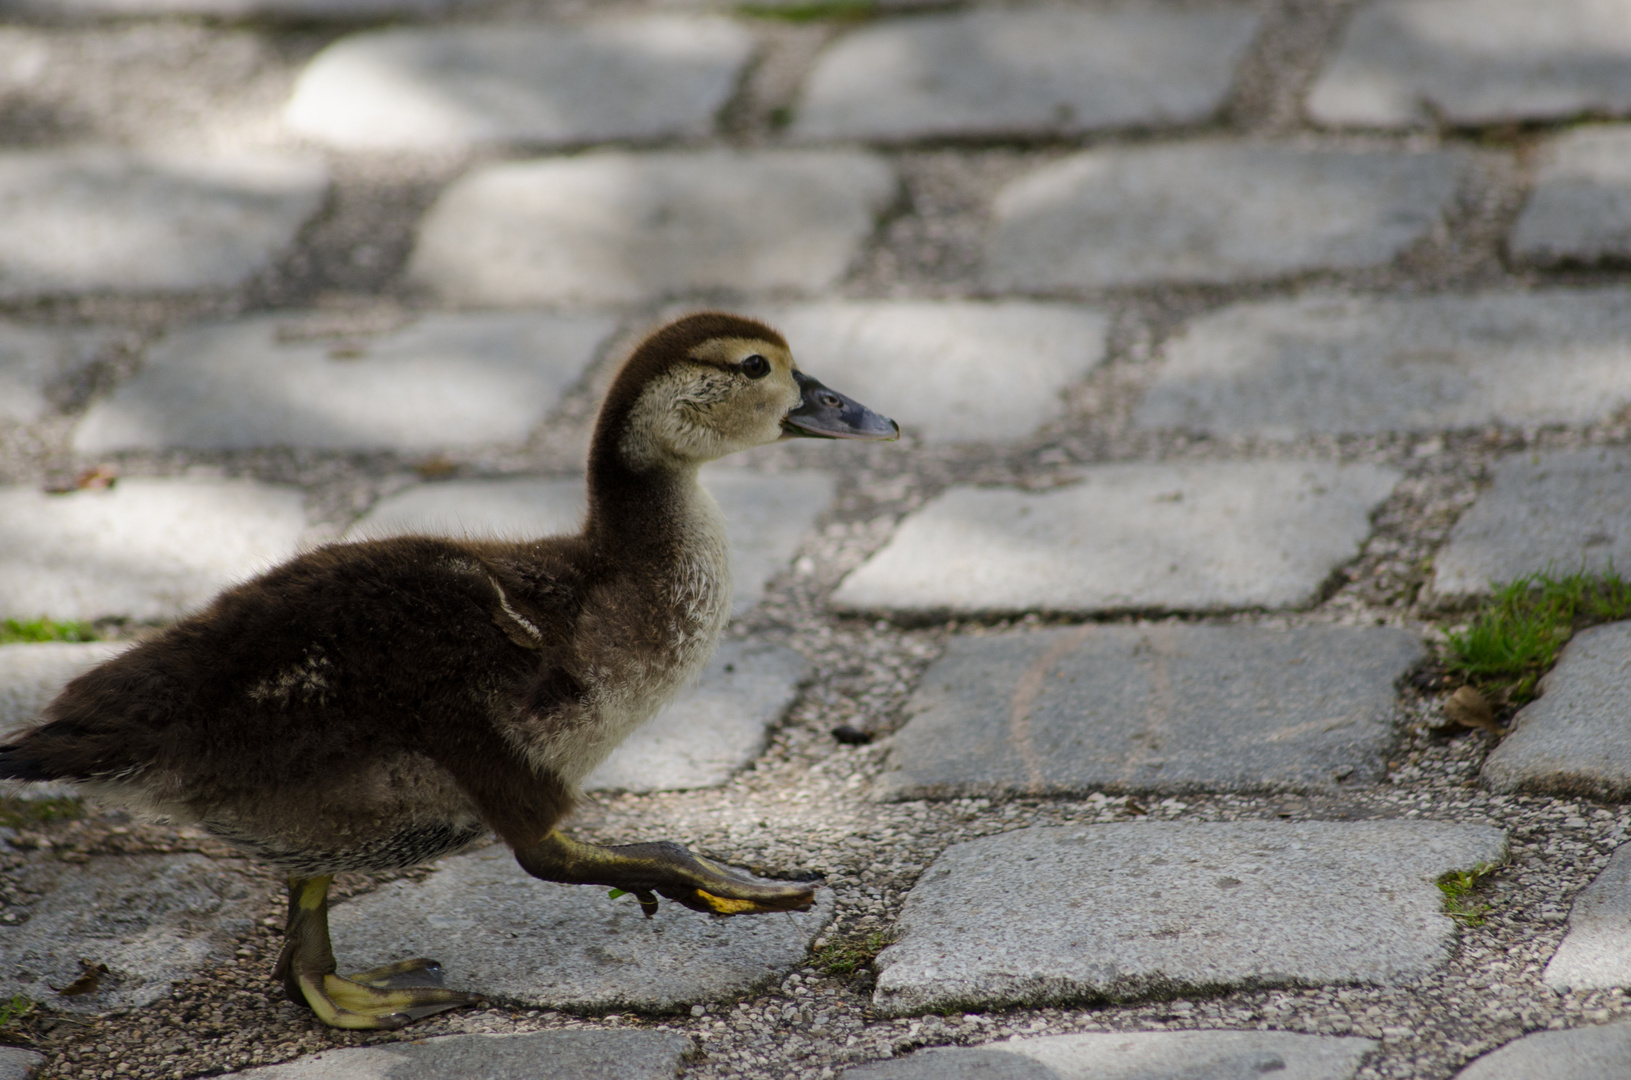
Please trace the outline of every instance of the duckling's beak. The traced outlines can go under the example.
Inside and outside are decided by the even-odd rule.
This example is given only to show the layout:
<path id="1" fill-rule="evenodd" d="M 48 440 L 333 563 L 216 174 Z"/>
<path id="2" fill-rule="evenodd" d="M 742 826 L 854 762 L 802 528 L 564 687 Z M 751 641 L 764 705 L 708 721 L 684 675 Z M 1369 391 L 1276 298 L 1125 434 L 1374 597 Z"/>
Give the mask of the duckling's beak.
<path id="1" fill-rule="evenodd" d="M 900 429 L 896 422 L 825 386 L 818 381 L 794 369 L 792 373 L 801 391 L 803 401 L 782 420 L 783 438 L 802 437 L 883 441 L 899 439 Z"/>

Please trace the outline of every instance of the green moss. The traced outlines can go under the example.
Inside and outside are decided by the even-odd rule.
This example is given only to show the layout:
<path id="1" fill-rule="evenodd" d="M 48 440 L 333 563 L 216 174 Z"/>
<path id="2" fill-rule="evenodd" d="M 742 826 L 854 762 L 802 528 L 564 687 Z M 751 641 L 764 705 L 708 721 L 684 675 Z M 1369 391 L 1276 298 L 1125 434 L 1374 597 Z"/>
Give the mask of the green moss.
<path id="1" fill-rule="evenodd" d="M 0 1030 L 12 1028 L 33 1014 L 36 1008 L 37 1003 L 23 994 L 15 994 L 8 1000 L 0 1004 Z"/>
<path id="2" fill-rule="evenodd" d="M 1483 925 L 1491 908 L 1489 904 L 1474 901 L 1468 897 L 1479 887 L 1483 880 L 1499 868 L 1498 864 L 1482 863 L 1469 870 L 1455 870 L 1448 872 L 1437 879 L 1437 885 L 1443 896 L 1443 909 L 1446 914 L 1464 925 L 1474 927 Z"/>
<path id="3" fill-rule="evenodd" d="M 817 0 L 813 2 L 784 4 L 762 3 L 745 3 L 738 6 L 737 11 L 747 17 L 796 23 L 845 20 L 854 21 L 869 18 L 876 14 L 876 6 L 873 0 Z"/>
<path id="4" fill-rule="evenodd" d="M 833 941 L 817 950 L 813 957 L 814 966 L 830 975 L 847 978 L 870 965 L 881 951 L 894 941 L 888 932 L 878 931 L 864 938 Z"/>
<path id="5" fill-rule="evenodd" d="M 1536 682 L 1552 665 L 1574 632 L 1587 626 L 1631 617 L 1631 586 L 1611 568 L 1602 574 L 1579 573 L 1555 577 L 1548 571 L 1531 574 L 1500 586 L 1484 603 L 1465 630 L 1448 635 L 1447 670 L 1483 687 L 1506 691 L 1507 701 L 1518 705 L 1532 698 Z"/>
<path id="6" fill-rule="evenodd" d="M 59 798 L 26 800 L 15 797 L 0 797 L 0 826 L 16 828 L 82 818 L 85 813 L 81 800 L 77 798 Z"/>
<path id="7" fill-rule="evenodd" d="M 97 635 L 89 624 L 72 621 L 58 621 L 43 617 L 31 620 L 6 619 L 0 623 L 0 645 L 26 643 L 61 642 L 87 642 L 97 640 Z"/>

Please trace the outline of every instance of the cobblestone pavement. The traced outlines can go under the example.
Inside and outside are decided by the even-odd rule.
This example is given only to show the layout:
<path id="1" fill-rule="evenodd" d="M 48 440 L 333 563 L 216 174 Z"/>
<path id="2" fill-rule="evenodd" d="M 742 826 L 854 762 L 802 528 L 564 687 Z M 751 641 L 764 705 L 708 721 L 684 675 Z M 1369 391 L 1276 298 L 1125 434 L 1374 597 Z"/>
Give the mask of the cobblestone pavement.
<path id="1" fill-rule="evenodd" d="M 38 999 L 29 1052 L 0 1051 L 0 1076 L 184 1078 L 273 1065 L 262 1077 L 483 1076 L 754 1078 L 1594 1077 L 1631 1074 L 1631 745 L 1624 736 L 1631 626 L 1581 634 L 1508 739 L 1438 726 L 1437 650 L 1493 576 L 1631 563 L 1631 24 L 1623 0 L 1135 0 L 1117 3 L 457 0 L 0 0 L 0 617 L 91 620 L 108 642 L 0 647 L 0 723 L 18 725 L 72 672 L 304 545 L 407 528 L 545 531 L 573 520 L 595 401 L 628 345 L 675 312 L 718 304 L 775 320 L 811 372 L 902 421 L 898 446 L 778 445 L 709 470 L 733 526 L 740 594 L 728 640 L 703 682 L 604 766 L 574 827 L 591 839 L 676 839 L 766 876 L 824 875 L 820 904 L 808 915 L 714 921 L 668 906 L 649 924 L 601 893 L 535 884 L 493 847 L 390 879 L 342 878 L 334 932 L 345 959 L 427 950 L 492 1000 L 383 1035 L 324 1030 L 269 982 L 281 926 L 277 882 L 204 837 L 100 812 L 0 832 L 0 992 Z M 1488 864 L 1475 917 L 1447 915 L 1435 878 Z"/>

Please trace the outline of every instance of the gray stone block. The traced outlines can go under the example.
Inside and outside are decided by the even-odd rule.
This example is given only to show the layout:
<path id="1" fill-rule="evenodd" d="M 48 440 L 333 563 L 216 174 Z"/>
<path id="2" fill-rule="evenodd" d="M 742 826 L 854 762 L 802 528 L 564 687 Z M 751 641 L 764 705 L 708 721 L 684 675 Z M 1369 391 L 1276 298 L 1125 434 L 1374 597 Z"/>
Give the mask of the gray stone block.
<path id="1" fill-rule="evenodd" d="M 845 1071 L 841 1080 L 1256 1080 L 1271 1073 L 1276 1080 L 1348 1080 L 1355 1075 L 1366 1054 L 1378 1045 L 1371 1040 L 1278 1032 L 1199 1030 L 1195 1031 L 1092 1033 L 1031 1038 L 1015 1038 L 974 1048 L 931 1048 L 894 1061 L 874 1063 Z"/>
<path id="2" fill-rule="evenodd" d="M 19 893 L 37 898 L 7 910 L 22 917 L 18 924 L 0 924 L 0 995 L 24 994 L 55 1009 L 84 1013 L 145 1006 L 168 993 L 172 983 L 229 957 L 236 937 L 247 932 L 261 904 L 260 887 L 230 866 L 195 854 L 95 857 L 81 866 L 46 858 L 31 859 L 17 877 Z M 58 993 L 85 973 L 82 963 L 107 966 L 95 991 L 68 997 Z"/>
<path id="3" fill-rule="evenodd" d="M 1370 531 L 1370 514 L 1387 498 L 1400 476 L 1393 470 L 1367 465 L 1340 466 L 1319 461 L 1185 464 L 1116 464 L 1083 469 L 1080 484 L 1043 493 L 954 487 L 905 520 L 885 547 L 843 581 L 832 598 L 843 609 L 949 613 L 1046 611 L 1210 610 L 1307 605 L 1336 568 L 1355 557 Z"/>
<path id="4" fill-rule="evenodd" d="M 1587 424 L 1631 403 L 1631 297 L 1618 288 L 1383 299 L 1319 296 L 1234 306 L 1197 319 L 1166 348 L 1166 361 L 1134 414 L 1137 426 L 1290 439 L 1312 434 L 1429 431 L 1490 425 Z"/>
<path id="5" fill-rule="evenodd" d="M 45 1056 L 39 1053 L 14 1047 L 0 1047 L 0 1080 L 29 1080 L 36 1075 L 45 1062 Z"/>
<path id="6" fill-rule="evenodd" d="M 110 17 L 201 16 L 222 19 L 290 19 L 302 21 L 348 21 L 390 17 L 435 15 L 448 11 L 469 0 L 0 0 L 0 14 L 38 13 L 61 17 Z"/>
<path id="7" fill-rule="evenodd" d="M 521 1033 L 462 1035 L 330 1050 L 271 1066 L 228 1074 L 223 1080 L 444 1080 L 454 1077 L 488 1080 L 671 1080 L 678 1075 L 683 1057 L 692 1047 L 692 1040 L 681 1034 L 639 1030 L 557 1030 Z"/>
<path id="8" fill-rule="evenodd" d="M 822 54 L 808 79 L 793 130 L 797 136 L 902 140 L 937 136 L 1075 133 L 1094 129 L 1200 123 L 1220 110 L 1236 67 L 1257 30 L 1261 17 L 1248 6 L 1220 4 L 1181 11 L 1146 7 L 1101 10 L 1061 8 L 979 10 L 876 23 L 844 36 Z"/>
<path id="9" fill-rule="evenodd" d="M 791 705 L 808 667 L 803 657 L 789 648 L 756 642 L 726 641 L 721 646 L 694 686 L 685 689 L 647 724 L 633 733 L 583 781 L 585 789 L 642 792 L 718 787 L 760 755 L 772 728 Z"/>
<path id="10" fill-rule="evenodd" d="M 424 219 L 408 271 L 411 281 L 459 303 L 512 305 L 546 302 L 626 303 L 697 292 L 811 292 L 831 286 L 843 276 L 896 191 L 895 175 L 883 160 L 857 151 L 714 151 L 633 154 L 611 150 L 565 159 L 498 163 L 478 167 L 447 189 Z"/>
<path id="11" fill-rule="evenodd" d="M 1046 291 L 1101 288 L 1161 282 L 1231 283 L 1243 279 L 1271 279 L 1321 269 L 1356 269 L 1386 264 L 1440 225 L 1467 173 L 1468 159 L 1460 153 L 1322 148 L 1295 145 L 1201 142 L 1182 145 L 1089 150 L 1045 166 L 1009 184 L 997 195 L 982 273 L 986 285 L 1001 290 Z"/>
<path id="12" fill-rule="evenodd" d="M 578 23 L 510 23 L 389 29 L 343 38 L 316 56 L 300 77 L 283 117 L 293 131 L 347 150 L 455 150 L 483 144 L 559 144 L 708 135 L 716 112 L 726 103 L 754 46 L 748 30 L 725 19 L 655 15 Z"/>
<path id="13" fill-rule="evenodd" d="M 1063 411 L 1062 391 L 1103 362 L 1109 321 L 1103 313 L 1079 308 L 1014 301 L 993 303 L 953 301 L 835 301 L 750 309 L 785 334 L 803 370 L 899 422 L 907 433 L 929 442 L 993 442 L 1021 438 Z"/>
<path id="14" fill-rule="evenodd" d="M 1621 1022 L 1592 1027 L 1580 1027 L 1569 1030 L 1534 1032 L 1478 1059 L 1457 1074 L 1455 1080 L 1604 1080 L 1631 1072 L 1631 1022 Z"/>
<path id="15" fill-rule="evenodd" d="M 400 329 L 378 334 L 307 334 L 299 318 L 273 316 L 185 329 L 161 341 L 149 353 L 140 372 L 87 411 L 72 436 L 75 451 L 88 455 L 128 449 L 288 447 L 419 452 L 438 448 L 524 441 L 589 365 L 615 325 L 609 318 L 531 313 L 429 314 Z"/>
<path id="16" fill-rule="evenodd" d="M 1486 759 L 1481 774 L 1490 788 L 1500 792 L 1521 791 L 1621 801 L 1631 796 L 1631 732 L 1626 723 L 1626 701 L 1631 698 L 1631 620 L 1596 627 L 1580 632 L 1565 648 L 1556 666 L 1540 682 L 1541 697 L 1519 711 L 1511 732 Z"/>
<path id="17" fill-rule="evenodd" d="M 1631 454 L 1616 449 L 1597 449 L 1517 454 L 1502 459 L 1493 468 L 1493 482 L 1456 524 L 1436 560 L 1432 588 L 1438 596 L 1461 597 L 1486 593 L 1493 583 L 1503 583 L 1541 570 L 1557 573 L 1607 570 L 1610 566 L 1631 567 Z"/>
<path id="18" fill-rule="evenodd" d="M 1360 822 L 1133 823 L 1019 830 L 948 847 L 911 890 L 897 925 L 899 939 L 878 956 L 877 1008 L 896 1014 L 970 1006 L 1002 1006 L 1211 993 L 1238 987 L 1407 984 L 1445 963 L 1456 938 L 1455 922 L 1444 914 L 1435 879 L 1449 870 L 1500 861 L 1506 850 L 1505 834 L 1493 828 L 1414 820 Z M 1316 882 L 1342 882 L 1342 888 L 1319 889 Z"/>
<path id="19" fill-rule="evenodd" d="M 129 478 L 108 489 L 49 495 L 34 488 L 0 487 L 0 617 L 92 620 L 103 617 L 124 617 L 140 621 L 169 620 L 205 603 L 221 590 L 295 555 L 306 524 L 299 490 L 237 480 Z"/>
<path id="20" fill-rule="evenodd" d="M 1360 8 L 1348 25 L 1333 57 L 1308 94 L 1307 114 L 1320 124 L 1394 128 L 1443 124 L 1465 126 L 1631 112 L 1631 24 L 1618 0 L 1380 0 Z"/>
<path id="21" fill-rule="evenodd" d="M 438 871 L 422 884 L 401 881 L 332 909 L 331 924 L 336 951 L 346 969 L 364 969 L 407 956 L 434 956 L 444 963 L 447 985 L 538 1006 L 587 1009 L 622 1008 L 669 1010 L 703 1000 L 748 994 L 802 964 L 811 943 L 833 915 L 832 893 L 823 889 L 812 912 L 714 919 L 666 902 L 655 919 L 645 919 L 631 896 L 612 901 L 600 887 L 555 885 L 530 878 L 519 868 L 508 848 L 500 845 L 441 861 Z"/>
<path id="22" fill-rule="evenodd" d="M 1579 263 L 1631 259 L 1631 125 L 1578 128 L 1560 135 L 1545 148 L 1530 200 L 1515 224 L 1507 246 L 1516 258 L 1534 264 Z"/>
<path id="23" fill-rule="evenodd" d="M 69 680 L 125 650 L 129 644 L 117 642 L 93 642 L 89 643 L 43 643 L 0 646 L 0 741 L 8 738 L 15 732 L 36 722 L 40 712 L 56 695 Z"/>
<path id="24" fill-rule="evenodd" d="M 74 370 L 88 360 L 103 338 L 100 334 L 43 329 L 0 320 L 0 421 L 27 423 L 40 419 L 55 410 L 50 394 L 53 384 L 71 375 Z"/>
<path id="25" fill-rule="evenodd" d="M 586 508 L 586 493 L 581 479 L 536 480 L 508 479 L 451 482 L 420 485 L 382 500 L 346 533 L 348 539 L 419 533 L 520 538 L 574 532 L 580 528 Z M 734 613 L 741 616 L 762 600 L 768 582 L 784 569 L 810 528 L 832 500 L 836 483 L 831 475 L 819 472 L 767 474 L 726 466 L 704 467 L 700 476 L 724 512 L 734 561 Z"/>
<path id="26" fill-rule="evenodd" d="M 12 300 L 43 296 L 114 292 L 158 294 L 232 288 L 266 269 L 319 207 L 328 183 L 327 170 L 318 159 L 269 155 L 203 156 L 93 149 L 0 152 L 0 298 Z"/>
<path id="27" fill-rule="evenodd" d="M 1427 655 L 1415 635 L 1398 629 L 1313 626 L 1288 631 L 1236 626 L 1087 626 L 1068 629 L 956 639 L 927 672 L 906 708 L 908 722 L 893 738 L 878 789 L 885 797 L 911 799 L 995 794 L 1054 795 L 1102 789 L 1151 792 L 1309 790 L 1373 782 L 1385 773 L 1385 755 L 1396 736 L 1396 682 Z"/>
<path id="28" fill-rule="evenodd" d="M 1631 845 L 1623 845 L 1617 849 L 1607 865 L 1575 899 L 1568 918 L 1568 933 L 1545 969 L 1544 981 L 1559 992 L 1631 986 Z"/>

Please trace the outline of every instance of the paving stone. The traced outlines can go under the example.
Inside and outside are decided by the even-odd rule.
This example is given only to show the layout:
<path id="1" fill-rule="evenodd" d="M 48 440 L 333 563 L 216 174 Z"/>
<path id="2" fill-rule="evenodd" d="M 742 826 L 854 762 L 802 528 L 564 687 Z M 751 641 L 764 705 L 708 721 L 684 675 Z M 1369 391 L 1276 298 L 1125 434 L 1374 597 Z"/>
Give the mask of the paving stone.
<path id="1" fill-rule="evenodd" d="M 139 373 L 88 410 L 72 436 L 75 451 L 88 455 L 128 449 L 289 447 L 417 452 L 446 447 L 523 442 L 583 372 L 616 325 L 609 317 L 532 313 L 429 314 L 401 329 L 377 334 L 308 333 L 300 317 L 272 316 L 191 328 L 166 337 L 149 352 Z"/>
<path id="2" fill-rule="evenodd" d="M 218 157 L 95 149 L 0 152 L 0 299 L 119 291 L 152 294 L 235 287 L 268 267 L 321 205 L 328 181 L 326 168 L 315 158 L 263 155 Z"/>
<path id="3" fill-rule="evenodd" d="M 1455 1080 L 1602 1080 L 1631 1073 L 1631 1022 L 1621 1022 L 1592 1027 L 1579 1027 L 1568 1030 L 1534 1032 L 1478 1059 L 1457 1074 Z"/>
<path id="4" fill-rule="evenodd" d="M 1133 823 L 1019 830 L 947 847 L 909 894 L 897 925 L 898 941 L 879 955 L 875 1006 L 895 1014 L 954 1008 L 1212 994 L 1234 987 L 1407 984 L 1445 963 L 1456 940 L 1455 923 L 1444 915 L 1436 878 L 1452 869 L 1499 861 L 1507 850 L 1504 833 L 1488 827 L 1398 819 L 1363 822 Z M 1312 881 L 1346 882 L 1308 903 Z"/>
<path id="5" fill-rule="evenodd" d="M 57 409 L 52 399 L 53 386 L 93 358 L 96 351 L 105 341 L 105 335 L 96 332 L 48 330 L 0 320 L 0 421 L 27 423 L 38 420 Z"/>
<path id="6" fill-rule="evenodd" d="M 1079 308 L 1014 301 L 995 303 L 948 301 L 836 301 L 758 309 L 753 312 L 780 329 L 792 344 L 801 369 L 900 422 L 908 433 L 929 442 L 996 441 L 1018 439 L 1063 411 L 1062 390 L 1103 362 L 1109 321 L 1103 313 Z"/>
<path id="7" fill-rule="evenodd" d="M 1149 792 L 1317 790 L 1376 781 L 1385 774 L 1385 754 L 1396 738 L 1396 682 L 1427 656 L 1417 636 L 1398 629 L 1309 626 L 1290 631 L 1238 626 L 1088 626 L 1069 629 L 956 639 L 929 669 L 906 707 L 907 722 L 892 740 L 878 790 L 886 798 L 909 799 L 985 795 L 1054 795 L 1104 789 Z"/>
<path id="8" fill-rule="evenodd" d="M 13 1047 L 0 1047 L 0 1080 L 30 1080 L 44 1064 L 45 1055 L 35 1052 Z"/>
<path id="9" fill-rule="evenodd" d="M 24 994 L 55 1009 L 82 1013 L 143 1006 L 168 994 L 171 983 L 230 958 L 236 937 L 247 932 L 261 905 L 260 887 L 230 865 L 195 854 L 94 857 L 80 866 L 46 857 L 32 858 L 17 875 L 18 895 L 36 895 L 33 901 L 7 909 L 24 917 L 20 924 L 0 924 L 0 995 Z M 96 991 L 67 997 L 57 992 L 85 974 L 80 962 L 107 966 Z"/>
<path id="10" fill-rule="evenodd" d="M 0 0 L 0 14 L 44 13 L 56 16 L 96 16 L 129 17 L 180 15 L 205 16 L 222 19 L 287 18 L 302 21 L 344 21 L 395 16 L 419 16 L 439 14 L 453 9 L 469 0 Z"/>
<path id="11" fill-rule="evenodd" d="M 1139 8 L 1101 10 L 981 10 L 875 23 L 845 36 L 823 53 L 807 81 L 793 132 L 808 137 L 907 139 L 954 135 L 1076 133 L 1093 129 L 1199 123 L 1218 113 L 1228 92 L 1234 71 L 1258 29 L 1260 15 L 1241 5 L 1216 5 L 1186 10 Z"/>
<path id="12" fill-rule="evenodd" d="M 897 188 L 892 170 L 882 159 L 855 151 L 770 151 L 747 153 L 717 151 L 634 154 L 612 150 L 563 159 L 481 165 L 451 186 L 426 215 L 409 268 L 410 280 L 455 301 L 476 304 L 524 304 L 536 302 L 636 302 L 667 295 L 724 290 L 751 292 L 810 292 L 831 286 L 845 273 Z"/>
<path id="13" fill-rule="evenodd" d="M 754 49 L 749 30 L 724 19 L 659 15 L 571 24 L 517 23 L 389 29 L 346 37 L 319 53 L 299 78 L 284 120 L 297 133 L 349 150 L 451 150 L 492 143 L 552 144 L 707 135 Z"/>
<path id="14" fill-rule="evenodd" d="M 521 537 L 574 532 L 580 527 L 587 505 L 582 479 L 537 480 L 507 479 L 424 484 L 383 499 L 347 532 L 347 539 L 416 533 Z M 740 616 L 758 604 L 770 580 L 785 569 L 802 540 L 832 500 L 836 483 L 830 474 L 812 471 L 770 474 L 729 467 L 704 467 L 700 477 L 724 511 L 734 562 L 733 613 Z"/>
<path id="15" fill-rule="evenodd" d="M 1625 722 L 1625 703 L 1631 695 L 1631 621 L 1607 624 L 1580 632 L 1566 646 L 1556 666 L 1540 682 L 1541 697 L 1519 711 L 1513 729 L 1485 761 L 1481 775 L 1490 788 L 1501 793 L 1521 791 L 1622 801 L 1631 796 L 1631 734 Z"/>
<path id="16" fill-rule="evenodd" d="M 769 731 L 790 708 L 809 667 L 803 657 L 789 648 L 757 642 L 729 641 L 722 643 L 695 686 L 687 687 L 646 725 L 635 732 L 583 781 L 585 789 L 645 792 L 717 787 L 754 761 L 765 747 Z"/>
<path id="17" fill-rule="evenodd" d="M 1349 23 L 1332 60 L 1312 86 L 1306 107 L 1310 117 L 1321 124 L 1395 128 L 1439 124 L 1461 126 L 1558 119 L 1580 115 L 1605 115 L 1631 111 L 1631 23 L 1620 0 L 1410 0 L 1380 0 L 1360 8 Z"/>
<path id="18" fill-rule="evenodd" d="M 1631 455 L 1622 450 L 1598 449 L 1508 455 L 1494 465 L 1492 484 L 1454 525 L 1449 542 L 1436 558 L 1432 590 L 1438 596 L 1457 597 L 1487 593 L 1493 582 L 1505 582 L 1545 569 L 1560 573 L 1631 566 Z M 1549 369 L 1546 381 L 1554 381 L 1555 369 Z"/>
<path id="19" fill-rule="evenodd" d="M 1602 419 L 1631 401 L 1631 297 L 1622 288 L 1394 299 L 1323 296 L 1234 306 L 1197 319 L 1166 348 L 1166 361 L 1135 413 L 1135 425 L 1287 439 L 1312 434 L 1430 431 L 1491 425 L 1583 424 Z"/>
<path id="20" fill-rule="evenodd" d="M 1604 989 L 1631 985 L 1631 844 L 1619 847 L 1602 872 L 1575 899 L 1569 915 L 1567 934 L 1544 971 L 1545 983 L 1562 993 L 1579 989 Z"/>
<path id="21" fill-rule="evenodd" d="M 1254 1080 L 1270 1073 L 1278 1080 L 1348 1080 L 1355 1075 L 1366 1053 L 1378 1046 L 1373 1040 L 1276 1032 L 1199 1030 L 1195 1031 L 1094 1033 L 1011 1039 L 974 1048 L 929 1048 L 897 1060 L 874 1063 L 845 1071 L 841 1080 Z"/>
<path id="22" fill-rule="evenodd" d="M 1515 224 L 1508 247 L 1519 260 L 1536 264 L 1579 263 L 1631 259 L 1631 125 L 1578 128 L 1560 135 L 1546 149 L 1535 179 L 1533 194 Z"/>
<path id="23" fill-rule="evenodd" d="M 14 732 L 37 721 L 40 710 L 49 703 L 69 680 L 123 651 L 128 645 L 118 642 L 92 642 L 88 643 L 43 643 L 0 646 L 0 740 Z"/>
<path id="24" fill-rule="evenodd" d="M 1356 269 L 1387 264 L 1440 225 L 1467 173 L 1469 158 L 1453 151 L 1413 152 L 1202 142 L 1181 145 L 1089 150 L 1045 166 L 1010 183 L 997 195 L 982 274 L 986 284 L 994 289 L 1038 291 L 1113 287 L 1166 281 L 1216 283 L 1275 278 L 1321 269 Z"/>
<path id="25" fill-rule="evenodd" d="M 144 621 L 171 619 L 210 600 L 219 591 L 294 555 L 305 527 L 302 495 L 298 490 L 239 480 L 128 478 L 111 488 L 56 495 L 25 487 L 0 487 L 0 617 L 84 620 L 115 616 Z"/>
<path id="26" fill-rule="evenodd" d="M 693 1047 L 690 1038 L 680 1034 L 638 1030 L 558 1030 L 510 1034 L 473 1034 L 330 1050 L 276 1065 L 227 1074 L 225 1080 L 446 1080 L 452 1076 L 481 1080 L 534 1080 L 546 1076 L 551 1080 L 670 1080 L 679 1074 L 683 1055 Z"/>
<path id="27" fill-rule="evenodd" d="M 958 612 L 1189 610 L 1293 606 L 1311 603 L 1333 570 L 1355 557 L 1370 531 L 1370 516 L 1400 479 L 1394 470 L 1367 465 L 1340 466 L 1319 461 L 1186 464 L 1118 464 L 1085 468 L 1077 485 L 1041 493 L 1001 489 L 953 488 L 904 521 L 887 545 L 841 583 L 832 600 L 841 609 Z"/>
<path id="28" fill-rule="evenodd" d="M 443 961 L 447 984 L 530 1005 L 575 1009 L 626 1008 L 664 1010 L 699 1001 L 740 996 L 780 978 L 803 963 L 810 944 L 833 915 L 832 891 L 822 889 L 812 912 L 722 919 L 699 915 L 665 902 L 658 916 L 648 921 L 630 896 L 613 901 L 598 887 L 556 885 L 531 879 L 519 868 L 508 848 L 499 845 L 441 861 L 438 871 L 422 884 L 401 881 L 332 909 L 331 924 L 336 951 L 345 967 L 364 968 L 408 956 L 433 956 Z"/>

